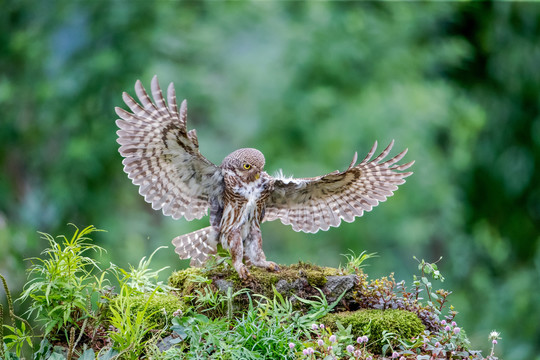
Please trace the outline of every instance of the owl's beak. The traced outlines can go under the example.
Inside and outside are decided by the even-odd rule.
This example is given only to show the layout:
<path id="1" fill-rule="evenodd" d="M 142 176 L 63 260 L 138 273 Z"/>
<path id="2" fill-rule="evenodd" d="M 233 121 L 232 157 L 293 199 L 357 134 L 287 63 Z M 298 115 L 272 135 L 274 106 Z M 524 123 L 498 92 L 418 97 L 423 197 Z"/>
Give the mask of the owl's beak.
<path id="1" fill-rule="evenodd" d="M 256 173 L 255 176 L 255 180 L 258 180 L 260 177 L 260 173 Z"/>

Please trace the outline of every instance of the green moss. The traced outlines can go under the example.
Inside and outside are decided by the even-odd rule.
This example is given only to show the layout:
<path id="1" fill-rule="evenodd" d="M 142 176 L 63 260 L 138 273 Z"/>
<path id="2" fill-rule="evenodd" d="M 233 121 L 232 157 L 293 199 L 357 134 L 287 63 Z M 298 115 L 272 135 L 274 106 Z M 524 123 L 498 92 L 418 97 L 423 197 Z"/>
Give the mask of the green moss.
<path id="1" fill-rule="evenodd" d="M 386 344 L 381 342 L 383 338 L 383 331 L 388 331 L 393 333 L 404 339 L 410 339 L 421 334 L 424 330 L 424 326 L 418 317 L 414 313 L 403 310 L 377 310 L 372 309 L 368 310 L 361 310 L 353 312 L 344 312 L 326 315 L 322 320 L 323 323 L 333 329 L 337 329 L 335 323 L 339 321 L 344 327 L 352 326 L 352 333 L 355 337 L 365 335 L 369 335 L 370 350 L 376 353 L 382 353 L 382 346 Z M 370 333 L 366 334 L 364 330 L 369 324 Z"/>
<path id="2" fill-rule="evenodd" d="M 191 267 L 193 268 L 188 268 L 183 270 L 177 271 L 172 273 L 168 280 L 168 285 L 181 290 L 186 288 L 189 284 L 195 281 L 201 281 L 205 280 L 203 270 L 204 269 L 198 268 Z"/>
<path id="3" fill-rule="evenodd" d="M 217 281 L 222 280 L 232 284 L 234 292 L 246 288 L 250 290 L 252 294 L 259 294 L 270 298 L 274 297 L 273 288 L 278 287 L 284 296 L 290 296 L 294 294 L 303 297 L 320 296 L 316 288 L 323 288 L 327 281 L 327 276 L 342 275 L 338 269 L 323 267 L 307 263 L 301 263 L 288 266 L 280 265 L 280 271 L 273 272 L 257 267 L 249 267 L 251 277 L 245 281 L 240 279 L 236 271 L 228 263 L 224 262 L 219 264 L 214 264 L 206 268 L 190 268 L 172 273 L 168 284 L 178 289 L 182 295 L 192 295 L 195 291 L 211 284 L 214 291 L 218 290 Z M 240 303 L 248 304 L 248 297 L 244 296 L 234 300 Z"/>
<path id="4" fill-rule="evenodd" d="M 162 328 L 166 325 L 167 321 L 171 319 L 173 313 L 179 309 L 183 311 L 186 307 L 183 301 L 176 296 L 171 294 L 156 294 L 148 301 L 149 295 L 147 294 L 141 294 L 129 298 L 129 304 L 131 308 L 131 313 L 136 313 L 139 311 L 143 310 L 147 302 L 148 302 L 148 306 L 146 312 L 147 315 L 151 315 L 147 318 L 147 324 L 150 326 L 155 324 L 157 329 Z"/>

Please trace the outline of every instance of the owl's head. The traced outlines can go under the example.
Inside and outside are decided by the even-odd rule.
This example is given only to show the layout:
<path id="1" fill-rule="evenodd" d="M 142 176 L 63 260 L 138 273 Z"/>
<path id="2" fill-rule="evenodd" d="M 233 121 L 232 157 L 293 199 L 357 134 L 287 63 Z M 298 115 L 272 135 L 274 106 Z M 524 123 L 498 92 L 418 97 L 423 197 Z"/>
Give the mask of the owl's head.
<path id="1" fill-rule="evenodd" d="M 257 180 L 260 176 L 260 174 L 263 170 L 265 163 L 264 155 L 260 151 L 253 148 L 243 148 L 235 151 L 225 157 L 220 167 L 225 170 L 229 170 L 249 182 Z"/>

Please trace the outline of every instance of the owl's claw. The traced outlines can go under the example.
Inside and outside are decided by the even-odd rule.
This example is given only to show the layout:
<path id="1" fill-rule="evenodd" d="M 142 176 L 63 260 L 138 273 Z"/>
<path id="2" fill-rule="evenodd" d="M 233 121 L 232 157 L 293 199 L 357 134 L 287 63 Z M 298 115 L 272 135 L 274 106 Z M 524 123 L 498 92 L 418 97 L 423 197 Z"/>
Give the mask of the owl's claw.
<path id="1" fill-rule="evenodd" d="M 240 264 L 239 266 L 235 266 L 235 268 L 241 280 L 247 280 L 251 275 L 247 268 L 244 264 Z"/>
<path id="2" fill-rule="evenodd" d="M 279 272 L 280 270 L 279 266 L 275 263 L 270 261 L 267 261 L 266 268 L 271 271 L 275 272 Z"/>

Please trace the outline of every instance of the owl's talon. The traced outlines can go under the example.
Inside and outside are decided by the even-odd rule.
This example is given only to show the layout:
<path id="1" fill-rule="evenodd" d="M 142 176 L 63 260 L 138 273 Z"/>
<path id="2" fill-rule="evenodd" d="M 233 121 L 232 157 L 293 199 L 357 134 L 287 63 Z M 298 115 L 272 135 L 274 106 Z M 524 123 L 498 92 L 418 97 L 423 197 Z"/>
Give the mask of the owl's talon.
<path id="1" fill-rule="evenodd" d="M 279 272 L 280 270 L 279 266 L 276 263 L 272 262 L 266 262 L 268 263 L 266 268 L 271 271 L 275 272 Z"/>
<path id="2" fill-rule="evenodd" d="M 240 279 L 245 280 L 247 280 L 251 275 L 249 271 L 245 265 L 243 264 L 240 265 L 242 266 L 235 267 Z"/>

